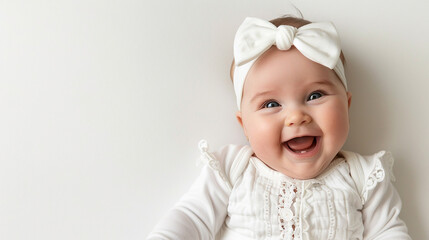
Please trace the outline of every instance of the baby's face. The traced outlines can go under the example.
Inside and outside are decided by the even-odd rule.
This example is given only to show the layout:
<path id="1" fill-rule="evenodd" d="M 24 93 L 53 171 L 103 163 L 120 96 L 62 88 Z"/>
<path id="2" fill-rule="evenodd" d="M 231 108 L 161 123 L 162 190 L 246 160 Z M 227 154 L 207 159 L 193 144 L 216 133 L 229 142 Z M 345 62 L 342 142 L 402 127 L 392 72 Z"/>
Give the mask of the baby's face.
<path id="1" fill-rule="evenodd" d="M 308 179 L 316 177 L 325 170 L 346 141 L 349 129 L 349 119 L 348 110 L 350 106 L 351 94 L 347 92 L 333 70 L 307 59 L 294 47 L 287 51 L 282 51 L 273 46 L 261 56 L 253 66 L 249 72 L 244 86 L 241 107 L 241 112 L 237 112 L 237 117 L 257 157 L 270 167 L 290 177 L 298 179 Z"/>

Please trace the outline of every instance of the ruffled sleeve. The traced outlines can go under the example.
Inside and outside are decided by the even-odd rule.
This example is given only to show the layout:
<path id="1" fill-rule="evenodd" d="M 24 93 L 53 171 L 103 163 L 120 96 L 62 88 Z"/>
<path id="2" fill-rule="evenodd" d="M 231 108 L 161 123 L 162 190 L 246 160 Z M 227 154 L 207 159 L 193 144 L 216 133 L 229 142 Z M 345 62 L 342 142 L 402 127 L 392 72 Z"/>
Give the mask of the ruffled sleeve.
<path id="1" fill-rule="evenodd" d="M 395 178 L 393 174 L 393 165 L 394 161 L 392 156 L 390 152 L 382 151 L 368 157 L 364 157 L 365 161 L 361 162 L 363 167 L 365 176 L 365 180 L 362 192 L 361 193 L 361 197 L 364 205 L 368 198 L 368 195 L 377 185 L 383 181 L 395 181 Z"/>
<path id="2" fill-rule="evenodd" d="M 199 145 L 201 153 L 200 160 L 205 163 L 200 174 L 189 190 L 180 200 L 157 225 L 147 238 L 147 240 L 172 239 L 176 240 L 181 239 L 214 239 L 217 233 L 221 227 L 227 214 L 227 207 L 230 193 L 237 173 L 246 162 L 245 158 L 250 152 L 250 147 L 243 146 L 229 145 L 222 148 L 218 151 L 213 153 L 209 152 L 207 141 L 201 141 Z"/>
<path id="3" fill-rule="evenodd" d="M 353 158 L 349 158 L 350 162 L 361 164 L 361 176 L 357 176 L 360 170 L 353 170 L 357 165 L 350 164 L 352 176 L 355 173 L 353 177 L 364 181 L 356 184 L 358 186 L 362 184 L 360 193 L 363 205 L 362 213 L 364 228 L 364 239 L 411 239 L 407 232 L 407 228 L 405 224 L 399 217 L 402 205 L 400 197 L 391 181 L 395 179 L 392 172 L 393 164 L 393 160 L 392 155 L 388 152 L 382 151 L 370 156 L 363 156 L 356 154 Z"/>
<path id="4" fill-rule="evenodd" d="M 199 147 L 201 154 L 200 160 L 204 163 L 218 175 L 223 181 L 229 190 L 231 190 L 233 186 L 249 163 L 249 160 L 253 152 L 249 145 L 245 145 L 241 146 L 237 145 L 229 145 L 225 146 L 218 151 L 213 153 L 210 152 L 208 144 L 206 140 L 201 140 L 199 143 Z"/>

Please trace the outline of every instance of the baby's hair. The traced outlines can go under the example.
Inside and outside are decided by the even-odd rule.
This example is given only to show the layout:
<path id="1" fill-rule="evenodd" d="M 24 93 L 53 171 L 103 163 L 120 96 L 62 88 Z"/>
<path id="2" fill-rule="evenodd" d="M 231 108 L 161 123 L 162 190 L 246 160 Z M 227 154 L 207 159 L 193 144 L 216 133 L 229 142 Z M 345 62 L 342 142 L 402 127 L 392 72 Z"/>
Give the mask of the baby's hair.
<path id="1" fill-rule="evenodd" d="M 275 19 L 273 19 L 269 21 L 277 27 L 281 25 L 288 25 L 292 26 L 296 28 L 299 28 L 305 25 L 312 23 L 312 22 L 309 21 L 304 19 L 286 15 Z M 233 80 L 234 71 L 235 67 L 234 60 L 233 60 L 231 65 L 230 72 L 230 77 L 233 82 Z M 340 58 L 344 66 L 345 66 L 346 62 L 343 52 L 341 50 Z"/>

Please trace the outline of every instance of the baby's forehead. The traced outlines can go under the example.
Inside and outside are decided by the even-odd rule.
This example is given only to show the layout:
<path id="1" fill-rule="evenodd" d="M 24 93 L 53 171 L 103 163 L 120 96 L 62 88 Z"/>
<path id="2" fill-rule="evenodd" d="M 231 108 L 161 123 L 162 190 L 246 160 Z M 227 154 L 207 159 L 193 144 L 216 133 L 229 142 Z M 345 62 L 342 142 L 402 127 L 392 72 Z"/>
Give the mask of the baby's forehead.
<path id="1" fill-rule="evenodd" d="M 303 78 L 297 77 L 296 78 L 290 77 L 286 78 L 278 77 L 278 78 L 271 76 L 264 79 L 262 78 L 256 78 L 246 80 L 245 85 L 243 89 L 243 97 L 248 97 L 252 98 L 256 95 L 268 95 L 271 93 L 288 93 L 304 92 L 313 91 L 317 88 L 326 89 L 342 89 L 346 91 L 341 81 L 333 70 L 330 69 L 329 68 L 325 74 Z"/>
<path id="2" fill-rule="evenodd" d="M 255 85 L 263 86 L 272 82 L 279 82 L 283 85 L 285 84 L 294 87 L 299 87 L 294 80 L 301 82 L 310 81 L 321 82 L 326 81 L 342 85 L 342 82 L 334 70 L 322 65 L 307 58 L 298 50 L 294 47 L 286 51 L 279 50 L 274 45 L 262 55 L 260 57 L 252 66 L 246 77 L 245 84 L 249 81 Z"/>

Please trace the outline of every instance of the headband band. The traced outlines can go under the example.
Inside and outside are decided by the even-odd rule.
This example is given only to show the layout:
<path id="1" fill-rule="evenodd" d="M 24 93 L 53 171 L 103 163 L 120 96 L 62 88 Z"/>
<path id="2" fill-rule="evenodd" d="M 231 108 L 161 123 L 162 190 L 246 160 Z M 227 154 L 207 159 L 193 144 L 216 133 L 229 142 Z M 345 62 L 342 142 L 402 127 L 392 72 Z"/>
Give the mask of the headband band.
<path id="1" fill-rule="evenodd" d="M 298 28 L 287 25 L 282 25 L 278 27 L 268 21 L 256 18 L 249 18 L 248 16 L 240 26 L 235 36 L 234 43 L 234 59 L 235 63 L 234 76 L 234 87 L 238 108 L 240 110 L 242 96 L 245 79 L 251 67 L 258 58 L 273 45 L 276 45 L 279 50 L 288 50 L 293 45 L 307 58 L 322 65 L 334 70 L 347 90 L 347 84 L 344 72 L 344 67 L 341 60 L 339 59 L 341 51 L 339 37 L 333 24 L 328 22 L 316 23 L 311 23 Z"/>

